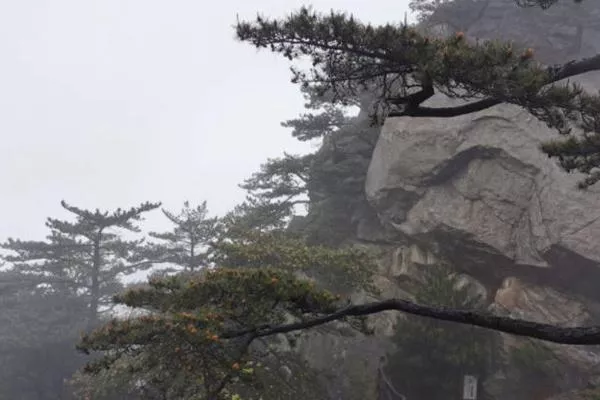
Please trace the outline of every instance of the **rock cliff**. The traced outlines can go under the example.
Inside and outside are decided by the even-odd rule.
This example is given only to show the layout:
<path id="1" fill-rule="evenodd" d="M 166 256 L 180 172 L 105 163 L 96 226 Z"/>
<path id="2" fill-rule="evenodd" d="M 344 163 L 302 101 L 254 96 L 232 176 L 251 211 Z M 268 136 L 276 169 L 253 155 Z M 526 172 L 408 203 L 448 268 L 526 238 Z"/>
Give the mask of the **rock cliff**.
<path id="1" fill-rule="evenodd" d="M 525 111 L 512 105 L 500 105 L 484 111 L 453 118 L 389 118 L 382 128 L 366 174 L 365 191 L 370 210 L 357 210 L 357 241 L 377 246 L 382 251 L 380 275 L 376 279 L 385 296 L 411 297 L 398 282 L 417 279 L 419 269 L 443 260 L 449 262 L 489 300 L 490 308 L 498 312 L 542 322 L 571 325 L 600 323 L 600 189 L 597 184 L 586 191 L 577 190 L 578 175 L 565 173 L 538 149 L 541 143 L 558 135 Z M 511 40 L 534 49 L 538 59 L 548 64 L 559 63 L 600 53 L 600 4 L 591 0 L 578 4 L 563 1 L 546 11 L 517 8 L 513 0 L 458 1 L 433 17 L 427 27 L 441 33 L 461 29 L 471 39 L 494 39 Z M 332 398 L 379 398 L 372 387 L 358 385 L 369 392 L 359 395 L 348 374 L 348 369 L 360 369 L 361 382 L 376 382 L 378 361 L 389 347 L 386 337 L 392 333 L 397 312 L 371 319 L 379 335 L 373 338 L 346 338 L 330 333 L 316 333 L 302 345 L 308 358 L 335 363 L 339 387 L 347 387 Z M 596 348 L 541 344 L 552 356 L 552 362 L 545 363 L 547 381 L 537 391 L 515 394 L 518 378 L 512 370 L 501 370 L 483 386 L 494 399 L 538 398 L 577 399 L 581 390 L 600 378 L 600 354 Z M 600 73 L 591 73 L 575 78 L 589 91 L 600 90 Z M 429 100 L 429 106 L 455 105 L 457 101 L 440 95 Z M 505 335 L 505 348 L 519 347 L 528 341 Z"/>

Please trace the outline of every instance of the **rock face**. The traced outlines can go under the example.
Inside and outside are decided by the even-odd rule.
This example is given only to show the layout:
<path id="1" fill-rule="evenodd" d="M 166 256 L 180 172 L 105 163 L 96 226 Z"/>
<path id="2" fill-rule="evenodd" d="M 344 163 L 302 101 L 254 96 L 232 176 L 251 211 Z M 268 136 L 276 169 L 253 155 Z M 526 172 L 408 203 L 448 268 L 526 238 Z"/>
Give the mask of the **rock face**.
<path id="1" fill-rule="evenodd" d="M 467 270 L 496 285 L 508 276 L 518 273 L 545 284 L 564 284 L 581 293 L 592 294 L 595 290 L 589 281 L 600 281 L 598 265 L 600 254 L 596 239 L 600 233 L 600 188 L 594 186 L 586 192 L 576 190 L 577 174 L 568 175 L 538 149 L 541 143 L 558 135 L 525 111 L 513 105 L 500 105 L 480 112 L 453 118 L 391 118 L 386 121 L 375 149 L 366 179 L 366 196 L 378 214 L 383 225 L 393 227 L 401 236 L 436 245 L 445 259 L 459 258 Z M 600 53 L 600 5 L 595 2 L 576 4 L 560 2 L 546 11 L 516 8 L 513 0 L 483 0 L 474 2 L 457 1 L 456 6 L 434 16 L 438 21 L 444 18 L 453 26 L 468 20 L 467 36 L 472 38 L 513 40 L 532 47 L 543 62 L 564 62 Z M 594 72 L 573 78 L 590 91 L 600 90 L 600 73 Z M 428 101 L 428 106 L 450 106 L 460 102 L 438 95 Z M 588 273 L 585 283 L 580 277 Z M 460 9 L 467 2 L 469 7 Z"/>
<path id="2" fill-rule="evenodd" d="M 500 39 L 514 42 L 518 45 L 534 48 L 537 58 L 549 64 L 562 63 L 568 60 L 591 56 L 597 54 L 600 47 L 600 8 L 595 1 L 585 1 L 578 3 L 571 1 L 559 1 L 547 10 L 542 10 L 538 7 L 519 8 L 514 0 L 457 0 L 442 8 L 425 25 L 440 33 L 465 32 L 467 37 L 483 39 Z"/>
<path id="3" fill-rule="evenodd" d="M 469 249 L 467 253 L 476 269 L 486 268 L 480 263 L 487 259 L 510 272 L 514 266 L 545 268 L 554 268 L 567 275 L 575 260 L 581 264 L 571 272 L 596 265 L 600 260 L 600 250 L 596 244 L 600 233 L 600 193 L 595 187 L 585 192 L 576 189 L 577 176 L 567 174 L 538 149 L 541 143 L 554 137 L 554 133 L 526 112 L 510 105 L 501 105 L 478 113 L 448 119 L 414 118 L 389 119 L 384 126 L 369 168 L 366 184 L 367 197 L 383 221 L 392 226 L 402 235 L 426 242 L 437 242 L 444 257 L 453 260 L 458 246 Z M 434 99 L 434 103 L 448 104 L 443 99 Z M 573 283 L 578 278 L 569 276 L 569 284 Z M 501 271 L 486 271 L 492 276 Z"/>
<path id="4" fill-rule="evenodd" d="M 400 244 L 390 250 L 389 267 L 383 274 L 390 278 L 413 276 L 416 269 L 441 260 L 451 262 L 471 281 L 475 280 L 496 311 L 535 321 L 571 325 L 586 325 L 600 322 L 600 244 L 600 183 L 585 191 L 577 190 L 578 175 L 565 173 L 539 149 L 540 143 L 557 137 L 557 133 L 520 108 L 504 104 L 477 113 L 451 118 L 389 118 L 383 127 L 369 166 L 365 187 L 368 201 L 377 216 L 377 222 L 387 231 L 395 232 L 392 241 Z M 532 47 L 541 61 L 551 64 L 600 54 L 600 3 L 589 1 L 578 4 L 563 1 L 548 10 L 516 8 L 513 0 L 456 1 L 469 7 L 434 16 L 439 22 L 446 18 L 446 30 L 464 30 L 469 38 L 514 40 L 519 44 Z M 552 354 L 557 366 L 552 388 L 529 394 L 522 398 L 579 398 L 577 394 L 589 382 L 598 380 L 600 359 L 596 348 L 542 344 Z M 486 384 L 494 399 L 518 398 L 507 389 L 519 377 L 499 370 L 497 377 Z M 574 78 L 592 93 L 600 89 L 600 73 L 590 73 Z M 436 94 L 426 106 L 456 106 L 459 102 Z M 357 235 L 364 240 L 381 240 L 382 234 L 372 227 Z M 508 349 L 521 346 L 528 341 L 505 335 L 504 345 Z M 365 222 L 361 226 L 374 227 L 377 223 Z"/>
<path id="5" fill-rule="evenodd" d="M 597 312 L 597 304 L 555 290 L 551 288 L 526 284 L 516 278 L 512 277 L 506 279 L 501 288 L 497 290 L 493 307 L 500 312 L 505 312 L 514 317 L 533 321 L 566 326 L 582 326 L 597 323 L 598 319 Z M 543 343 L 544 346 L 552 350 L 562 363 L 570 363 L 580 368 L 582 373 L 591 374 L 599 372 L 600 362 L 600 356 L 596 347 L 573 346 L 550 343 Z M 515 341 L 514 337 L 505 335 Z"/>
<path id="6" fill-rule="evenodd" d="M 567 346 L 543 342 L 506 335 L 502 335 L 505 349 L 507 354 L 532 345 L 538 349 L 538 358 L 534 360 L 534 373 L 521 370 L 516 366 L 504 373 L 499 373 L 486 383 L 486 389 L 496 399 L 515 399 L 546 398 L 561 393 L 557 398 L 572 399 L 586 398 L 578 396 L 581 391 L 572 389 L 588 387 L 600 373 L 600 355 L 597 347 Z M 576 326 L 598 324 L 597 303 L 562 293 L 551 288 L 527 284 L 514 277 L 505 279 L 501 288 L 497 290 L 492 308 L 499 313 L 505 313 L 516 318 L 559 325 Z"/>
<path id="7" fill-rule="evenodd" d="M 521 108 L 509 105 L 500 105 L 480 112 L 453 118 L 389 118 L 383 126 L 369 165 L 365 183 L 367 209 L 355 210 L 357 225 L 356 238 L 363 243 L 377 244 L 386 251 L 375 283 L 383 292 L 382 297 L 411 297 L 403 283 L 418 281 L 420 269 L 439 262 L 451 262 L 478 294 L 487 298 L 493 310 L 520 318 L 565 325 L 600 324 L 600 183 L 584 192 L 577 189 L 578 175 L 565 173 L 538 149 L 541 143 L 558 135 Z M 600 3 L 591 0 L 578 4 L 563 0 L 548 10 L 518 8 L 513 0 L 457 0 L 452 7 L 434 17 L 439 32 L 464 31 L 468 39 L 502 39 L 533 48 L 538 59 L 549 64 L 560 63 L 600 53 Z M 380 399 L 374 390 L 380 359 L 390 347 L 389 339 L 400 313 L 374 315 L 370 322 L 377 333 L 377 337 L 346 336 L 331 332 L 319 332 L 302 339 L 300 350 L 315 367 L 330 375 L 331 399 Z M 600 357 L 597 348 L 552 345 L 535 342 L 551 354 L 551 361 L 541 363 L 549 380 L 516 396 L 517 381 L 535 382 L 537 378 L 508 368 L 483 384 L 493 399 L 584 399 L 579 395 L 588 382 L 600 383 Z M 589 73 L 570 80 L 579 82 L 589 91 L 600 90 L 600 73 Z M 505 350 L 520 348 L 530 341 L 503 334 Z M 461 102 L 438 95 L 428 101 L 427 106 L 451 106 Z M 367 300 L 356 295 L 356 303 Z"/>

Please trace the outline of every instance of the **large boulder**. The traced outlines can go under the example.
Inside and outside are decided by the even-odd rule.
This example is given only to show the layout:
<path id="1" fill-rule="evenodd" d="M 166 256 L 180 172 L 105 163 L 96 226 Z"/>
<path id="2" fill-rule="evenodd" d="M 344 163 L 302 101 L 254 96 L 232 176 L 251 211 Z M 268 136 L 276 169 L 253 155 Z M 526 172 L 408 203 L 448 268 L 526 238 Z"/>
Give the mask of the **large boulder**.
<path id="1" fill-rule="evenodd" d="M 438 261 L 451 262 L 456 268 L 482 284 L 481 293 L 486 294 L 496 312 L 535 321 L 571 326 L 597 324 L 600 320 L 600 245 L 600 183 L 584 191 L 576 187 L 582 175 L 566 173 L 540 150 L 541 143 L 559 137 L 557 133 L 518 106 L 503 104 L 479 112 L 452 118 L 389 118 L 383 126 L 368 169 L 365 186 L 367 199 L 378 220 L 363 222 L 357 236 L 368 241 L 383 237 L 372 233 L 385 231 L 388 244 L 391 230 L 395 235 L 391 241 L 399 244 L 390 251 L 388 277 L 414 276 L 418 269 Z M 516 8 L 514 0 L 458 0 L 456 9 L 436 15 L 438 28 L 448 22 L 438 33 L 447 34 L 457 30 L 463 30 L 469 39 L 506 39 L 533 48 L 537 58 L 548 65 L 600 54 L 600 3 L 589 1 L 578 4 L 560 2 L 548 10 Z M 594 348 L 542 344 L 551 354 L 556 371 L 545 365 L 546 377 L 556 375 L 550 392 L 540 391 L 536 396 L 547 398 L 549 393 L 564 393 L 556 399 L 579 398 L 575 393 L 600 376 L 598 351 Z M 495 399 L 516 398 L 510 388 L 520 378 L 515 369 L 508 368 L 486 383 L 486 389 Z M 571 79 L 592 93 L 600 89 L 600 73 L 592 72 Z M 437 94 L 424 105 L 443 107 L 459 105 L 463 102 Z M 506 350 L 521 346 L 528 340 L 503 334 Z"/>
<path id="2" fill-rule="evenodd" d="M 450 259 L 459 258 L 465 266 L 476 265 L 480 268 L 509 269 L 521 265 L 528 275 L 531 268 L 554 268 L 562 274 L 570 275 L 564 282 L 571 283 L 584 268 L 597 265 L 600 260 L 600 249 L 597 245 L 600 229 L 600 192 L 595 186 L 585 191 L 577 189 L 578 175 L 566 173 L 538 149 L 541 143 L 556 137 L 556 133 L 525 111 L 515 106 L 503 104 L 477 113 L 451 118 L 389 118 L 383 127 L 367 174 L 366 187 L 367 198 L 384 224 L 394 227 L 398 234 L 428 243 L 436 243 L 439 251 Z M 430 105 L 448 105 L 452 100 L 439 96 L 430 100 Z"/>
<path id="3" fill-rule="evenodd" d="M 367 205 L 355 211 L 357 221 L 356 240 L 387 249 L 376 282 L 384 297 L 412 297 L 405 291 L 407 284 L 418 280 L 420 270 L 438 262 L 449 262 L 461 271 L 464 282 L 473 283 L 477 294 L 487 297 L 496 312 L 536 321 L 575 325 L 591 324 L 600 322 L 600 246 L 596 246 L 600 230 L 600 184 L 585 191 L 576 188 L 580 175 L 566 173 L 539 150 L 540 143 L 557 137 L 557 133 L 519 107 L 503 104 L 480 112 L 453 118 L 389 118 L 383 127 L 370 161 L 365 183 Z M 564 0 L 548 10 L 516 8 L 514 0 L 456 0 L 454 11 L 436 15 L 441 25 L 446 21 L 445 34 L 461 29 L 469 39 L 507 39 L 533 48 L 537 58 L 550 65 L 600 53 L 600 3 L 589 0 L 579 4 Z M 331 398 L 379 398 L 371 384 L 376 381 L 380 357 L 390 349 L 389 338 L 401 313 L 389 312 L 369 319 L 377 335 L 373 337 L 316 331 L 299 341 L 299 347 L 314 368 L 330 373 Z M 548 349 L 561 367 L 551 394 L 565 392 L 560 399 L 577 398 L 570 390 L 581 390 L 585 379 L 592 381 L 600 375 L 596 366 L 600 360 L 594 348 L 547 345 Z M 509 387 L 519 376 L 508 368 L 486 383 L 495 399 L 515 399 Z M 600 73 L 588 73 L 574 79 L 592 92 L 600 88 Z M 426 106 L 453 106 L 462 102 L 437 94 L 427 102 Z M 503 335 L 506 349 L 522 345 L 525 340 Z M 544 390 L 526 398 L 549 398 Z M 368 301 L 357 295 L 356 302 Z"/>

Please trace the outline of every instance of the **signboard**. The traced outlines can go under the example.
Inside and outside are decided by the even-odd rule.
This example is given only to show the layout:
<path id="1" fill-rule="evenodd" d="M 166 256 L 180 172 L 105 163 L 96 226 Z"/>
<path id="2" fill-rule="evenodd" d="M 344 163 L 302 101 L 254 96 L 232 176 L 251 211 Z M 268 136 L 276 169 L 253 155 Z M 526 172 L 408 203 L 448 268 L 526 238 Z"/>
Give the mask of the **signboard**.
<path id="1" fill-rule="evenodd" d="M 463 400 L 477 400 L 477 377 L 470 375 L 464 375 L 463 394 Z"/>

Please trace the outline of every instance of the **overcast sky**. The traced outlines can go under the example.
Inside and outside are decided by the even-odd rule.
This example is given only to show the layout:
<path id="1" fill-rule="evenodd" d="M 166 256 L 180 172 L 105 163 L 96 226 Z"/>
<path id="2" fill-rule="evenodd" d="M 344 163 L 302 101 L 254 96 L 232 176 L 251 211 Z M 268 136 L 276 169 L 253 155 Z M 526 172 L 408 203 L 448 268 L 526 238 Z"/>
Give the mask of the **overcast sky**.
<path id="1" fill-rule="evenodd" d="M 196 0 L 22 0 L 2 2 L 0 6 L 0 129 L 2 136 L 0 159 L 0 238 L 42 239 L 48 233 L 43 223 L 48 216 L 63 218 L 68 215 L 60 206 L 61 199 L 81 207 L 107 209 L 133 206 L 145 201 L 162 201 L 166 208 L 179 210 L 186 199 L 195 204 L 205 199 L 213 212 L 222 214 L 243 200 L 244 193 L 236 186 L 269 157 L 280 156 L 283 151 L 301 153 L 311 149 L 309 145 L 298 143 L 280 123 L 303 112 L 303 100 L 297 86 L 291 84 L 287 60 L 265 51 L 258 52 L 249 44 L 236 42 L 232 27 L 238 14 L 243 18 L 251 18 L 258 12 L 271 16 L 282 16 L 306 3 L 299 0 L 224 0 L 211 2 Z M 345 10 L 353 13 L 361 20 L 376 23 L 402 20 L 409 0 L 318 0 L 311 3 L 318 10 Z M 168 227 L 160 212 L 148 216 L 146 227 L 157 229 Z"/>

